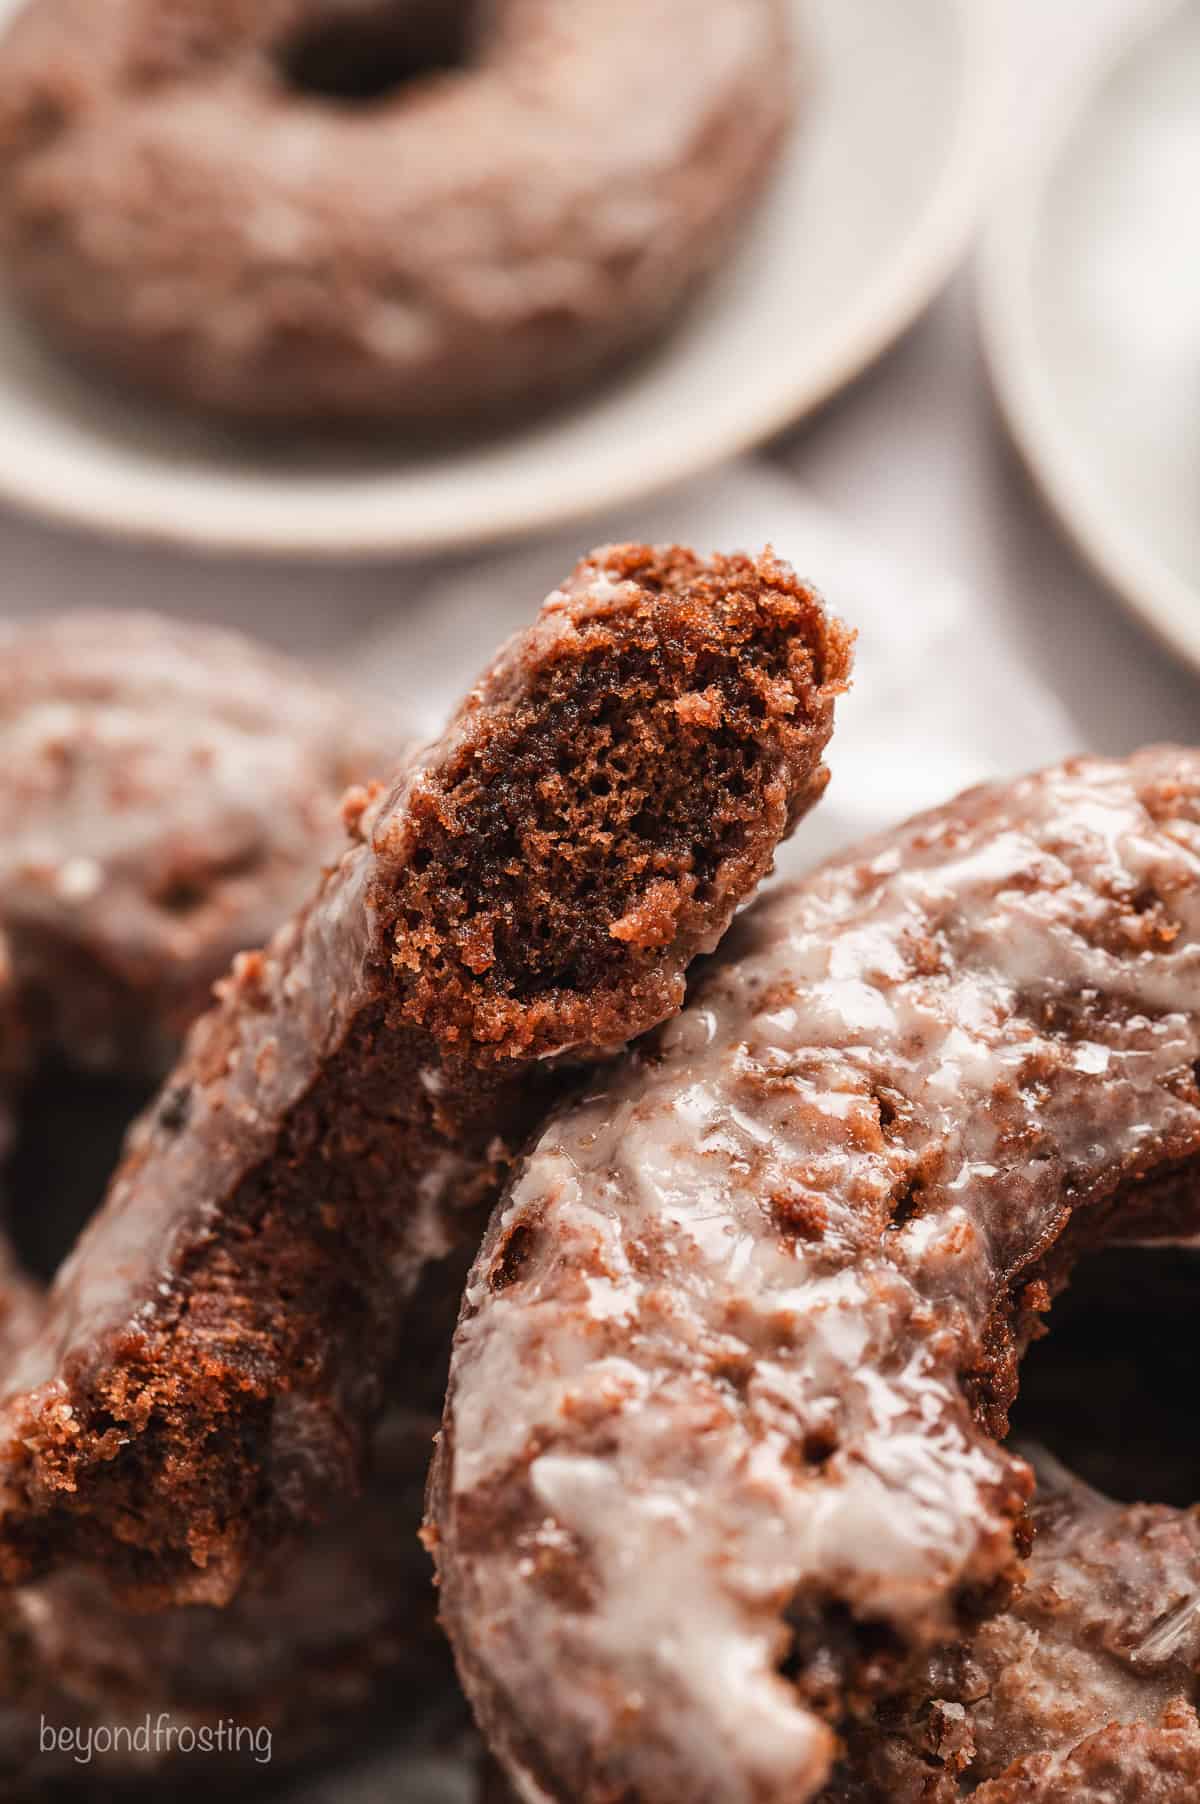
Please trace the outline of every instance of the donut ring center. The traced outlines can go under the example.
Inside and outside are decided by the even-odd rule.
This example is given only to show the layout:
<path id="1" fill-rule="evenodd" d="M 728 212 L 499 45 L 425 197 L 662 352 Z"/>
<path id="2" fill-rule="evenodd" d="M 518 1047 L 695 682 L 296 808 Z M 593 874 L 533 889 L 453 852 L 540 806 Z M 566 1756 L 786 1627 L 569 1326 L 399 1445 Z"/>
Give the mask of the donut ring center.
<path id="1" fill-rule="evenodd" d="M 21 1267 L 40 1283 L 48 1285 L 102 1199 L 108 1179 L 117 1164 L 126 1130 L 150 1103 L 158 1086 L 150 1079 L 75 1068 L 55 1058 L 32 1076 L 20 1097 L 14 1143 L 2 1169 L 7 1208 L 6 1228 Z"/>
<path id="2" fill-rule="evenodd" d="M 298 94 L 348 106 L 363 106 L 382 101 L 399 90 L 438 75 L 466 68 L 471 60 L 475 6 L 472 0 L 320 0 L 275 50 L 276 65 L 286 84 Z"/>
<path id="3" fill-rule="evenodd" d="M 1157 1503 L 1188 1509 L 1200 1494 L 1200 1465 L 1191 1424 L 1196 1308 L 1200 1298 L 1200 1252 L 1151 1246 L 1110 1248 L 1087 1255 L 1050 1313 L 1047 1337 L 1031 1347 L 1022 1364 L 1021 1391 L 1011 1415 L 1013 1441 L 1039 1443 L 1094 1489 L 1123 1503 Z"/>

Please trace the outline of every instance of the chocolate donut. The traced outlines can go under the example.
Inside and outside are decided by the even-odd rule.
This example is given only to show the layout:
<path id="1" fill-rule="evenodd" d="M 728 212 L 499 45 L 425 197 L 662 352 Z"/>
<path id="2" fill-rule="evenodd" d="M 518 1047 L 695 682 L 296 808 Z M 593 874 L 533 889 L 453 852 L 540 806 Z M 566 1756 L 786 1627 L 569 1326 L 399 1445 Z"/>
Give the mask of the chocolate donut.
<path id="1" fill-rule="evenodd" d="M 247 421 L 442 422 L 532 406 L 583 382 L 658 333 L 723 256 L 774 159 L 792 112 L 787 0 L 291 0 L 31 0 L 0 47 L 0 251 L 11 287 L 33 318 L 73 351 L 119 378 L 195 409 Z"/>
<path id="2" fill-rule="evenodd" d="M 256 1567 L 245 1590 L 224 1610 L 192 1605 L 148 1614 L 120 1607 L 101 1574 L 72 1567 L 0 1593 L 0 1797 L 45 1800 L 50 1786 L 96 1798 L 167 1780 L 177 1789 L 193 1778 L 254 1791 L 305 1763 L 381 1747 L 398 1771 L 423 1754 L 431 1731 L 461 1739 L 469 1720 L 436 1619 L 429 1567 L 416 1539 L 423 1487 L 444 1384 L 448 1342 L 445 1325 L 464 1273 L 452 1263 L 413 1300 L 388 1386 L 390 1405 L 374 1444 L 371 1474 L 362 1497 L 341 1501 L 325 1528 Z M 31 1207 L 48 1212 L 50 1239 L 68 1239 L 80 1208 L 102 1193 L 114 1131 L 120 1126 L 109 1084 L 57 1072 L 22 1102 L 22 1155 L 7 1172 L 9 1215 L 18 1241 L 27 1241 Z M 53 1134 L 71 1141 L 71 1183 L 55 1187 L 38 1168 Z M 20 1294 L 27 1321 L 34 1320 L 45 1294 L 22 1273 Z M 15 1351 L 0 1329 L 0 1361 Z M 0 1306 L 12 1298 L 7 1278 L 0 1282 Z"/>
<path id="3" fill-rule="evenodd" d="M 530 1798 L 804 1804 L 830 1782 L 842 1737 L 867 1736 L 936 1650 L 960 1648 L 1020 1585 L 1034 1473 L 1003 1441 L 1024 1351 L 1079 1253 L 1106 1240 L 1196 1234 L 1200 1108 L 1200 752 L 1161 748 L 1123 762 L 1077 761 L 1006 787 L 980 789 L 830 864 L 747 914 L 677 1020 L 542 1131 L 495 1216 L 468 1286 L 431 1499 L 430 1535 L 461 1672 L 488 1736 Z M 1183 1675 L 1196 1649 L 1184 1636 L 1167 1648 L 1143 1715 L 1106 1717 L 1053 1749 L 1032 1732 L 978 1795 L 989 1804 L 1193 1798 L 1197 1724 Z M 1153 1512 L 1042 1544 L 1057 1586 L 1068 1569 L 1093 1603 L 1122 1582 L 1115 1561 L 1175 1563 L 1167 1595 L 1195 1614 L 1194 1518 L 1160 1525 Z M 923 1749 L 923 1800 L 965 1793 L 945 1753 Z"/>
<path id="4" fill-rule="evenodd" d="M 134 1131 L 104 1205 L 57 1276 L 45 1324 L 9 1366 L 0 1417 L 0 1569 L 11 1584 L 71 1561 L 100 1564 L 111 1582 L 142 1604 L 227 1601 L 258 1552 L 307 1521 L 356 1481 L 407 1294 L 425 1265 L 477 1231 L 527 1131 L 578 1066 L 603 1057 L 679 1008 L 688 964 L 715 944 L 800 814 L 822 793 L 834 698 L 847 679 L 848 636 L 784 564 L 631 546 L 593 555 L 484 675 L 439 743 L 410 761 L 392 787 L 360 791 L 346 806 L 354 841 L 313 898 L 261 954 L 243 954 L 154 1105 Z"/>
<path id="5" fill-rule="evenodd" d="M 150 615 L 89 612 L 0 630 L 0 747 L 6 778 L 0 801 L 0 1103 L 6 1111 L 7 1217 L 16 1244 L 0 1235 L 0 1367 L 8 1374 L 44 1326 L 45 1293 L 20 1254 L 46 1261 L 99 1191 L 127 1116 L 118 1113 L 179 1050 L 182 1035 L 239 948 L 260 942 L 298 903 L 342 837 L 340 801 L 345 786 L 395 762 L 401 739 L 364 726 L 363 714 L 287 661 L 233 633 L 172 623 Z M 235 1609 L 133 1617 L 117 1608 L 99 1576 L 73 1570 L 0 1595 L 0 1792 L 41 1796 L 52 1777 L 88 1785 L 180 1763 L 179 1747 L 239 1729 L 225 1756 L 253 1776 L 264 1734 L 273 1737 L 273 1767 L 329 1743 L 366 1704 L 435 1682 L 438 1671 L 427 1582 L 394 1524 L 398 1508 L 413 1518 L 431 1430 L 396 1414 L 381 1442 L 380 1470 L 367 1497 L 286 1565 L 257 1572 L 255 1592 Z M 102 1735 L 83 1763 L 79 1747 L 46 1747 L 42 1727 Z M 166 1710 L 175 1741 L 133 1736 Z"/>
<path id="6" fill-rule="evenodd" d="M 208 1003 L 212 985 L 242 948 L 260 945 L 303 900 L 322 861 L 341 846 L 340 800 L 347 786 L 391 769 L 400 753 L 400 734 L 363 725 L 363 714 L 285 659 L 233 633 L 140 614 L 85 612 L 0 631 L 0 971 L 0 1071 L 54 1051 L 78 1065 L 159 1074 L 175 1055 L 184 1029 Z"/>
<path id="7" fill-rule="evenodd" d="M 398 1772 L 426 1756 L 431 1736 L 453 1738 L 456 1766 L 470 1766 L 467 1713 L 436 1618 L 429 1566 L 416 1541 L 424 1482 L 444 1387 L 448 1334 L 465 1269 L 449 1260 L 412 1299 L 388 1386 L 389 1407 L 373 1448 L 372 1469 L 363 1497 L 342 1501 L 323 1530 L 256 1566 L 245 1590 L 227 1608 L 183 1607 L 148 1614 L 120 1607 L 100 1574 L 72 1567 L 0 1593 L 0 1797 L 45 1801 L 50 1787 L 94 1799 L 168 1780 L 177 1791 L 192 1779 L 254 1791 L 304 1763 L 378 1747 Z M 9 1223 L 23 1255 L 35 1248 L 40 1264 L 72 1235 L 102 1192 L 116 1138 L 126 1121 L 123 1087 L 107 1077 L 55 1068 L 22 1094 L 20 1149 L 5 1173 Z M 45 1294 L 0 1243 L 0 1370 L 36 1330 Z"/>

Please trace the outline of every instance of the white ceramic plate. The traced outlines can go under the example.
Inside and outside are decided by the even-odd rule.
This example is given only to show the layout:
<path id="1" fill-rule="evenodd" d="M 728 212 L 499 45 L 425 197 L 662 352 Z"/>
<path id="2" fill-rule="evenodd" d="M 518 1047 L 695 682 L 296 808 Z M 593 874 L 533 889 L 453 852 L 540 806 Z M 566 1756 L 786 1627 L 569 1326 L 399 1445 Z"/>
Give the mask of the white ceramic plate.
<path id="1" fill-rule="evenodd" d="M 986 237 L 981 266 L 981 314 L 994 384 L 1018 446 L 1055 511 L 1094 568 L 1169 647 L 1200 668 L 1200 0 L 1177 1 L 1142 12 L 1135 35 L 1108 51 L 1038 145 L 1001 203 Z"/>
<path id="2" fill-rule="evenodd" d="M 785 164 L 738 255 L 662 349 L 607 385 L 531 426 L 447 450 L 319 448 L 270 451 L 115 398 L 72 372 L 14 319 L 0 311 L 0 497 L 48 516 L 113 533 L 264 555 L 362 557 L 445 550 L 544 528 L 669 487 L 792 424 L 857 373 L 909 323 L 948 273 L 970 227 L 987 112 L 977 0 L 793 0 L 809 66 L 803 118 Z M 1 20 L 18 0 L 0 0 Z"/>

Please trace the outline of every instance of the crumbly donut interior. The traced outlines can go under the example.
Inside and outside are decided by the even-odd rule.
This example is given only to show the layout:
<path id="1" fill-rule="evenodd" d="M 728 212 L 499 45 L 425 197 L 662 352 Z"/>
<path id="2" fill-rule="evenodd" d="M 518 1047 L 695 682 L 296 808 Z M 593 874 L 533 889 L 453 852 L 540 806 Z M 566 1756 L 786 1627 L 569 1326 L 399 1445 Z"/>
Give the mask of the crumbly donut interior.
<path id="1" fill-rule="evenodd" d="M 402 979 L 405 1017 L 441 1038 L 460 1034 L 512 1058 L 531 1040 L 538 1052 L 551 1019 L 557 1034 L 573 1024 L 577 1038 L 602 1045 L 628 1015 L 628 985 L 652 985 L 684 934 L 729 884 L 729 868 L 760 852 L 763 824 L 778 807 L 779 750 L 766 713 L 787 684 L 797 730 L 803 730 L 803 702 L 788 667 L 795 648 L 783 622 L 766 624 L 758 637 L 743 645 L 674 646 L 652 640 L 579 669 L 550 668 L 525 706 L 482 753 L 471 745 L 434 791 L 415 799 L 419 840 L 394 897 L 395 964 Z"/>

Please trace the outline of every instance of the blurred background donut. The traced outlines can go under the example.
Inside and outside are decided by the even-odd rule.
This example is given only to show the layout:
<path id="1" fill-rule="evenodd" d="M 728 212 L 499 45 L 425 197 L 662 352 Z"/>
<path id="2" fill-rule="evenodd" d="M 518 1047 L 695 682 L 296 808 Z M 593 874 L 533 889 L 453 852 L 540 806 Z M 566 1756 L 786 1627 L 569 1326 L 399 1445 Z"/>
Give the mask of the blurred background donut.
<path id="1" fill-rule="evenodd" d="M 8 278 L 38 323 L 99 368 L 193 408 L 251 421 L 441 422 L 526 408 L 580 383 L 658 333 L 720 259 L 760 187 L 792 113 L 787 0 L 200 0 L 31 0 L 0 49 L 0 245 Z"/>

